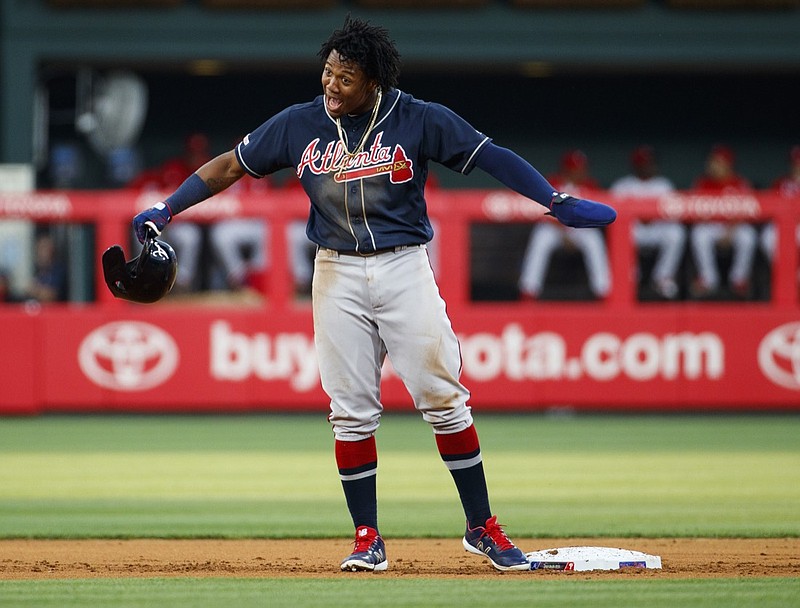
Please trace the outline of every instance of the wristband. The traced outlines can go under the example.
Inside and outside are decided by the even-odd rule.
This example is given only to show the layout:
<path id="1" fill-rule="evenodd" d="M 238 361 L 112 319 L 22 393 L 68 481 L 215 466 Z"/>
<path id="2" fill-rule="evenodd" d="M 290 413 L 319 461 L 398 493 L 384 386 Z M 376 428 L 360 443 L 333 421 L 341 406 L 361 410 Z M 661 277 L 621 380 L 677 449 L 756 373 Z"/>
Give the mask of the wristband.
<path id="1" fill-rule="evenodd" d="M 164 201 L 173 216 L 206 199 L 212 196 L 212 192 L 207 185 L 197 173 L 192 173 L 178 188 L 175 192 Z"/>

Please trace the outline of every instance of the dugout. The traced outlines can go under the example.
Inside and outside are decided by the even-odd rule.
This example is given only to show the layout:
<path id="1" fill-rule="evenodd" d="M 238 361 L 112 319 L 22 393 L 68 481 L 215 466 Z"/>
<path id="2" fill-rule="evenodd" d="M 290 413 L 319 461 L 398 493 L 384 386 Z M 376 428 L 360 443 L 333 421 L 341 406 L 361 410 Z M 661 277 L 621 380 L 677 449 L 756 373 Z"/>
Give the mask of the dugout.
<path id="1" fill-rule="evenodd" d="M 148 95 L 147 114 L 137 143 L 148 167 L 174 154 L 188 132 L 203 129 L 219 152 L 276 110 L 319 93 L 315 50 L 348 10 L 390 27 L 406 62 L 400 86 L 418 96 L 446 103 L 502 144 L 516 149 L 547 174 L 566 148 L 584 148 L 602 187 L 626 171 L 629 149 L 645 140 L 659 149 L 663 171 L 682 189 L 699 173 L 708 147 L 722 139 L 737 150 L 739 169 L 761 189 L 785 169 L 787 150 L 797 142 L 800 9 L 795 2 L 715 2 L 716 9 L 672 1 L 576 2 L 562 3 L 509 0 L 423 3 L 347 1 L 284 3 L 181 0 L 143 2 L 0 0 L 0 164 L 33 164 L 39 190 L 28 195 L 0 195 L 1 220 L 57 225 L 79 282 L 70 303 L 43 307 L 17 305 L 0 307 L 4 343 L 16 345 L 0 353 L 3 387 L 0 412 L 81 411 L 246 411 L 277 408 L 314 409 L 325 404 L 312 371 L 309 306 L 292 298 L 282 227 L 308 205 L 296 194 L 286 193 L 285 213 L 259 196 L 210 203 L 194 218 L 201 224 L 232 215 L 263 216 L 273 225 L 276 276 L 265 302 L 207 303 L 192 310 L 191 323 L 175 300 L 150 313 L 109 299 L 92 263 L 109 243 L 127 244 L 130 216 L 144 204 L 129 192 L 109 188 L 106 159 L 96 153 L 78 126 L 78 90 L 115 70 L 128 69 L 144 81 Z M 516 301 L 511 251 L 497 252 L 497 244 L 516 245 L 516 257 L 539 208 L 501 192 L 477 173 L 469 179 L 439 171 L 440 189 L 430 197 L 433 218 L 442 220 L 442 287 L 462 339 L 465 370 L 477 406 L 501 409 L 541 409 L 560 405 L 612 409 L 798 409 L 799 380 L 796 213 L 767 192 L 731 201 L 687 197 L 629 207 L 606 233 L 614 282 L 609 299 L 599 302 L 560 297 L 532 304 Z M 627 236 L 634 218 L 674 218 L 690 223 L 714 217 L 779 225 L 781 248 L 756 296 L 745 302 L 648 302 L 636 292 L 634 250 Z M 75 142 L 87 164 L 73 187 L 51 190 L 50 157 L 55 142 Z M 158 344 L 157 356 L 121 369 L 106 353 L 126 343 L 135 353 Z M 384 387 L 388 407 L 402 406 L 407 398 L 396 376 Z"/>
<path id="2" fill-rule="evenodd" d="M 800 13 L 797 0 L 728 1 L 720 2 L 658 0 L 554 2 L 535 0 L 489 0 L 413 2 L 383 0 L 267 1 L 151 0 L 147 2 L 67 0 L 0 1 L 0 163 L 34 163 L 41 185 L 47 185 L 47 169 L 53 144 L 70 139 L 85 151 L 85 172 L 77 187 L 109 187 L 106 162 L 89 148 L 75 122 L 80 70 L 103 74 L 113 69 L 130 69 L 143 78 L 148 88 L 147 119 L 139 141 L 144 165 L 151 166 L 170 156 L 188 131 L 207 130 L 220 150 L 275 110 L 318 93 L 318 67 L 313 53 L 348 11 L 388 26 L 405 58 L 401 86 L 417 96 L 449 104 L 498 141 L 520 151 L 546 173 L 566 148 L 581 147 L 590 156 L 594 173 L 604 187 L 625 171 L 630 147 L 646 141 L 661 150 L 663 170 L 682 188 L 700 171 L 705 150 L 722 140 L 738 150 L 740 168 L 759 188 L 767 184 L 785 167 L 785 155 L 800 129 L 797 113 Z M 443 186 L 463 185 L 442 172 Z"/>

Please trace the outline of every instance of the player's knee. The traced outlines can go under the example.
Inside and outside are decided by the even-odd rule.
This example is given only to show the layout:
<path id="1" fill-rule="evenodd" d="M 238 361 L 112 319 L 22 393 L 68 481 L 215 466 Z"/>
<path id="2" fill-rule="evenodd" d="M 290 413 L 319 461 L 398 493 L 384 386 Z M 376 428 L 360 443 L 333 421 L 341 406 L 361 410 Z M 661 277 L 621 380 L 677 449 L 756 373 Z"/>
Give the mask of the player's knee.
<path id="1" fill-rule="evenodd" d="M 425 421 L 432 426 L 435 433 L 451 433 L 458 432 L 467 428 L 474 422 L 471 413 L 471 408 L 463 401 L 448 408 L 419 408 Z"/>

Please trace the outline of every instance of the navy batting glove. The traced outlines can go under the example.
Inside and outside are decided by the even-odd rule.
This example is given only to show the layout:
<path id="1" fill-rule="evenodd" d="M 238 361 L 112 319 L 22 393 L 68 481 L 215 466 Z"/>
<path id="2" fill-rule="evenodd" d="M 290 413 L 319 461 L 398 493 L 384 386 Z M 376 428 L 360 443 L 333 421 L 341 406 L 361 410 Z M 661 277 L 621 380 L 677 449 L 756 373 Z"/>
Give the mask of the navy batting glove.
<path id="1" fill-rule="evenodd" d="M 170 221 L 172 216 L 167 205 L 162 201 L 152 207 L 141 212 L 134 217 L 132 223 L 136 236 L 140 243 L 144 243 L 146 238 L 148 226 L 152 228 L 158 236 Z"/>
<path id="2" fill-rule="evenodd" d="M 550 211 L 545 215 L 551 215 L 564 225 L 577 228 L 602 227 L 614 222 L 617 216 L 616 211 L 610 206 L 594 201 L 576 198 L 564 193 L 554 193 L 550 205 Z"/>

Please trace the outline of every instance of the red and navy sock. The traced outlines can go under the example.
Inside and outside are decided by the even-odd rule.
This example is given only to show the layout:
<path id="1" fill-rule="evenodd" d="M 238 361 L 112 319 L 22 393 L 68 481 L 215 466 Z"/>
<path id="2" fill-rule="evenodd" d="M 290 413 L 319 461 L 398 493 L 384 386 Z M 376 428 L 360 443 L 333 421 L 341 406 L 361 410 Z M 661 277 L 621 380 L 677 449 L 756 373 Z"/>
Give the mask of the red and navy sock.
<path id="1" fill-rule="evenodd" d="M 355 527 L 368 526 L 377 530 L 377 507 L 376 486 L 377 464 L 377 450 L 374 435 L 364 440 L 352 442 L 336 440 L 335 445 L 335 457 L 348 508 Z"/>
<path id="2" fill-rule="evenodd" d="M 491 518 L 491 511 L 482 460 L 479 440 L 473 424 L 465 430 L 450 434 L 435 434 L 437 446 L 442 459 L 450 472 L 456 485 L 468 523 L 471 528 L 483 527 L 487 519 Z"/>

